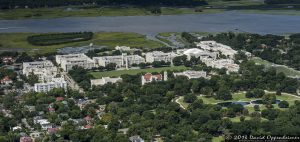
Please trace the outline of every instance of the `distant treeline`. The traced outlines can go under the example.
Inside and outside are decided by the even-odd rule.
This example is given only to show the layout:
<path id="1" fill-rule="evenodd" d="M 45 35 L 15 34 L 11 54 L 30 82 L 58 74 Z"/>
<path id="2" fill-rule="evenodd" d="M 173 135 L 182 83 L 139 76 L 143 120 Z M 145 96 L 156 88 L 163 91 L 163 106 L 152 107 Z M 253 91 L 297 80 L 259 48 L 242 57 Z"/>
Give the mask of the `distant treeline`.
<path id="1" fill-rule="evenodd" d="M 300 0 L 265 0 L 265 3 L 268 4 L 300 4 Z"/>
<path id="2" fill-rule="evenodd" d="M 78 32 L 74 33 L 65 33 L 49 34 L 45 34 L 29 36 L 27 39 L 28 42 L 33 45 L 44 46 L 50 45 L 54 45 L 66 43 L 82 41 L 86 41 L 92 39 L 93 35 L 93 33 L 91 32 Z"/>
<path id="3" fill-rule="evenodd" d="M 126 5 L 147 6 L 196 6 L 205 5 L 208 3 L 204 0 L 0 0 L 0 8 L 3 9 L 11 9 L 17 6 L 21 7 L 25 7 L 26 6 L 30 8 L 47 7 L 61 6 L 76 5 L 90 4 L 103 5 Z"/>
<path id="4" fill-rule="evenodd" d="M 196 37 L 189 33 L 185 32 L 184 31 L 181 35 L 181 37 L 190 43 L 194 43 L 194 42 L 198 41 L 197 37 Z"/>

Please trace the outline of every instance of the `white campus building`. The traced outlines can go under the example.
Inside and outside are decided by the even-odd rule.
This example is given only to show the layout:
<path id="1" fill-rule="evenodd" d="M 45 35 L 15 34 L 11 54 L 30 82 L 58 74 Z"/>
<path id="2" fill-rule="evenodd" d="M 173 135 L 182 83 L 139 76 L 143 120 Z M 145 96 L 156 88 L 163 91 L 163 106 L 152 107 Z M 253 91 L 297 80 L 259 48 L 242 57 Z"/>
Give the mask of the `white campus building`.
<path id="1" fill-rule="evenodd" d="M 225 68 L 227 69 L 227 73 L 232 72 L 238 72 L 239 68 L 239 65 L 234 63 L 234 60 L 230 59 L 223 59 L 215 60 L 208 58 L 201 60 L 208 66 L 212 66 L 210 67 L 221 69 L 221 68 Z"/>
<path id="2" fill-rule="evenodd" d="M 188 60 L 192 59 L 190 58 L 192 57 L 201 58 L 199 59 L 206 58 L 211 58 L 216 59 L 218 55 L 218 52 L 215 52 L 207 51 L 197 48 L 192 48 L 188 49 L 181 49 L 177 50 L 177 53 L 181 55 L 186 55 Z"/>
<path id="3" fill-rule="evenodd" d="M 115 50 L 118 50 L 122 52 L 131 52 L 131 53 L 135 51 L 141 51 L 141 49 L 131 48 L 127 46 L 117 46 L 116 45 Z"/>
<path id="4" fill-rule="evenodd" d="M 172 52 L 166 53 L 159 51 L 152 51 L 154 52 L 149 52 L 145 54 L 146 58 L 146 62 L 151 63 L 155 61 L 159 61 L 172 62 L 172 60 L 176 57 L 180 55 L 177 54 Z"/>
<path id="5" fill-rule="evenodd" d="M 181 76 L 185 76 L 189 79 L 200 78 L 202 77 L 205 78 L 207 77 L 207 73 L 204 71 L 196 71 L 188 70 L 188 71 L 173 73 L 174 77 Z"/>
<path id="6" fill-rule="evenodd" d="M 84 54 L 69 54 L 67 55 L 56 55 L 56 60 L 57 64 L 59 64 L 63 70 L 68 72 L 70 69 L 71 71 L 74 66 L 84 67 L 82 68 L 86 69 L 90 69 L 94 67 L 95 67 L 95 65 L 94 61 Z"/>
<path id="7" fill-rule="evenodd" d="M 53 63 L 51 61 L 47 60 L 43 61 L 29 62 L 24 62 L 23 64 L 23 68 L 22 73 L 26 76 L 30 75 L 32 72 L 35 75 L 37 75 L 39 79 L 39 82 L 45 82 L 50 81 L 53 77 L 57 75 L 57 67 L 53 65 Z"/>
<path id="8" fill-rule="evenodd" d="M 130 51 L 131 50 L 130 47 L 124 46 L 117 46 L 116 45 L 115 50 L 126 51 Z"/>
<path id="9" fill-rule="evenodd" d="M 92 79 L 91 82 L 91 86 L 100 86 L 104 85 L 108 83 L 112 83 L 113 84 L 119 82 L 123 81 L 121 80 L 123 79 L 119 77 L 117 78 L 103 77 L 100 79 Z"/>
<path id="10" fill-rule="evenodd" d="M 35 83 L 34 86 L 34 91 L 37 92 L 47 92 L 53 89 L 54 88 L 62 88 L 67 89 L 67 84 L 63 77 L 59 78 L 52 78 L 52 80 L 48 82 L 44 83 Z"/>
<path id="11" fill-rule="evenodd" d="M 138 55 L 126 55 L 124 52 L 122 55 L 116 56 L 108 56 L 98 57 L 94 57 L 93 59 L 96 64 L 96 65 L 100 66 L 104 66 L 104 67 L 111 63 L 115 63 L 117 67 L 124 67 L 129 68 L 127 67 L 133 65 L 131 64 L 136 64 L 145 63 L 145 59 L 142 57 Z"/>
<path id="12" fill-rule="evenodd" d="M 198 43 L 197 42 L 197 47 L 198 47 L 204 50 L 208 51 L 221 52 L 221 54 L 225 55 L 225 56 L 230 58 L 233 59 L 235 54 L 237 54 L 237 51 L 232 49 L 232 48 L 226 45 L 221 44 L 216 42 L 217 41 L 202 41 Z"/>

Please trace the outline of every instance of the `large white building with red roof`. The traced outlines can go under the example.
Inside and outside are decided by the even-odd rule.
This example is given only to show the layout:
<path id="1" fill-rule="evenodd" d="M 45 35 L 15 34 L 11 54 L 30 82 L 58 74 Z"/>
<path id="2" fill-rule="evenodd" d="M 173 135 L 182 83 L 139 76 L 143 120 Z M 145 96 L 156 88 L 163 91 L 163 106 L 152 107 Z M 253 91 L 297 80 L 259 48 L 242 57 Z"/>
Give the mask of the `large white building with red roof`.
<path id="1" fill-rule="evenodd" d="M 154 75 L 150 73 L 146 73 L 144 76 L 143 74 L 141 78 L 142 84 L 143 86 L 144 84 L 149 83 L 155 81 L 167 81 L 167 73 L 165 70 L 164 75 L 160 74 L 156 74 Z"/>

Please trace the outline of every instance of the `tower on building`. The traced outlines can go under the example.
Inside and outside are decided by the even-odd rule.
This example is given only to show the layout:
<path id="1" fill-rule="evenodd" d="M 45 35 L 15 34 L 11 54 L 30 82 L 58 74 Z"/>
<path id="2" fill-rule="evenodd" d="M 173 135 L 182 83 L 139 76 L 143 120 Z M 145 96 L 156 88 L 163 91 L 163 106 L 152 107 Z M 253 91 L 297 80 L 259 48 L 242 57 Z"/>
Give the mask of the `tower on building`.
<path id="1" fill-rule="evenodd" d="M 167 81 L 168 77 L 168 75 L 167 71 L 164 71 L 164 78 L 163 76 L 164 81 Z"/>

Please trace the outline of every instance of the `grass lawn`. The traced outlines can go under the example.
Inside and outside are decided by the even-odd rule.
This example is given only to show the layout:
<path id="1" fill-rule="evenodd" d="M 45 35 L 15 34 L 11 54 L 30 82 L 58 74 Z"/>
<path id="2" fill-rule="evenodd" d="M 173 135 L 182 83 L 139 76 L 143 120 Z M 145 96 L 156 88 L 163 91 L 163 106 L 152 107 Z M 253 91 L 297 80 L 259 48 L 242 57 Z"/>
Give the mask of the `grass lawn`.
<path id="1" fill-rule="evenodd" d="M 70 43 L 56 45 L 46 46 L 36 46 L 32 45 L 27 42 L 27 37 L 32 35 L 36 35 L 33 33 L 0 33 L 0 50 L 3 49 L 22 49 L 28 52 L 32 52 L 34 53 L 36 52 L 41 53 L 52 52 L 56 51 L 56 49 L 69 46 L 78 46 L 89 45 L 89 43 L 93 43 L 96 45 L 107 46 L 111 48 L 113 48 L 118 45 L 122 45 L 127 46 L 138 48 L 157 48 L 163 46 L 162 44 L 156 41 L 150 40 L 146 38 L 146 36 L 140 34 L 134 33 L 111 32 L 100 32 L 98 33 L 94 33 L 94 37 L 90 40 L 89 41 L 85 41 Z"/>
<path id="2" fill-rule="evenodd" d="M 176 36 L 173 38 L 175 38 L 174 40 L 179 43 L 181 43 L 185 45 L 191 44 L 189 43 L 181 37 L 181 32 L 162 32 L 164 33 L 160 33 L 157 35 L 165 38 L 166 38 L 173 36 Z M 192 32 L 192 34 L 194 34 L 198 36 L 201 36 L 204 35 L 202 36 L 207 35 L 210 33 L 200 32 Z M 164 39 L 158 38 L 158 39 L 163 41 Z M 173 44 L 175 44 L 171 42 L 173 41 L 171 41 L 167 40 L 170 42 Z M 168 39 L 165 39 L 166 40 Z"/>
<path id="3" fill-rule="evenodd" d="M 187 70 L 188 68 L 184 66 L 173 66 L 175 67 L 170 67 L 154 68 L 141 69 L 127 70 L 118 70 L 114 71 L 100 72 L 93 72 L 89 73 L 95 77 L 95 78 L 110 77 L 116 77 L 120 76 L 124 74 L 135 75 L 140 73 L 144 73 L 151 72 L 149 73 L 155 72 L 159 72 L 169 70 Z"/>
<path id="4" fill-rule="evenodd" d="M 290 68 L 286 66 L 280 65 L 276 65 L 272 63 L 257 57 L 255 57 L 252 59 L 255 63 L 265 65 L 266 68 L 270 68 L 271 67 L 275 68 L 277 72 L 283 72 L 285 75 L 293 77 L 296 76 L 300 76 L 300 71 L 298 71 L 294 69 Z"/>
<path id="5" fill-rule="evenodd" d="M 238 117 L 228 118 L 233 122 L 240 122 L 240 116 L 236 116 Z M 245 120 L 250 120 L 251 118 L 252 117 L 246 116 L 245 115 Z"/>
<path id="6" fill-rule="evenodd" d="M 182 96 L 178 98 L 178 103 L 181 104 L 186 110 L 188 107 L 189 103 L 185 103 L 184 100 L 184 96 L 183 98 Z"/>
<path id="7" fill-rule="evenodd" d="M 218 136 L 220 137 L 214 137 L 212 138 L 212 142 L 219 142 L 224 141 L 224 137 L 222 136 Z"/>
<path id="8" fill-rule="evenodd" d="M 288 95 L 287 93 L 282 93 L 282 95 L 280 96 L 276 95 L 276 99 L 282 100 L 286 100 L 287 101 L 291 104 L 293 105 L 294 101 L 296 100 L 300 100 L 300 98 L 297 97 L 292 95 Z M 255 98 L 247 98 L 245 97 L 245 93 L 243 92 L 238 92 L 240 93 L 236 93 L 232 94 L 233 99 L 231 100 L 227 100 L 230 101 L 248 101 L 257 99 Z M 211 97 L 208 98 L 204 96 L 198 96 L 198 98 L 203 100 L 204 103 L 209 104 L 215 104 L 221 102 L 227 102 L 222 100 L 217 100 Z M 276 93 L 274 92 L 268 92 L 271 93 Z"/>
<path id="9" fill-rule="evenodd" d="M 239 93 L 236 93 L 232 94 L 233 99 L 231 100 L 225 101 L 221 100 L 217 100 L 212 97 L 198 96 L 199 99 L 202 99 L 205 104 L 215 104 L 221 102 L 236 101 L 248 101 L 252 100 L 250 98 L 246 98 L 245 95 L 245 93 L 241 93 L 243 92 Z"/>
<path id="10" fill-rule="evenodd" d="M 290 106 L 294 105 L 294 101 L 296 100 L 300 100 L 300 98 L 292 95 L 290 95 L 286 93 L 282 93 L 282 95 L 280 96 L 276 96 L 276 99 L 288 101 Z M 247 98 L 245 97 L 245 93 L 241 92 L 239 93 L 235 93 L 231 96 L 233 96 L 233 99 L 232 100 L 228 100 L 227 102 L 230 101 L 248 101 L 257 99 L 255 98 Z M 205 104 L 215 104 L 221 102 L 226 102 L 227 101 L 218 100 L 215 99 L 211 97 L 208 98 L 204 96 L 198 96 L 198 99 L 202 99 Z M 184 99 L 183 96 L 181 96 L 178 101 L 183 107 L 187 108 L 189 104 L 190 103 L 186 103 L 182 100 Z M 247 108 L 250 114 L 251 113 L 255 111 L 253 105 L 248 105 L 244 107 Z M 273 107 L 276 109 L 284 110 L 287 108 L 279 108 L 277 104 L 273 104 Z M 266 107 L 262 104 L 258 106 L 260 106 L 260 110 L 266 109 Z M 276 93 L 274 92 L 267 92 L 270 93 Z"/>
<path id="11" fill-rule="evenodd" d="M 242 122 L 240 120 L 240 116 L 235 116 L 237 117 L 229 118 L 232 122 Z M 245 116 L 245 120 L 251 120 L 251 117 L 249 116 Z M 261 119 L 260 117 L 261 121 L 268 121 L 268 119 L 264 118 L 261 117 Z"/>
<path id="12" fill-rule="evenodd" d="M 167 39 L 163 37 L 156 36 L 157 39 L 171 46 L 173 46 L 173 43 Z"/>
<path id="13" fill-rule="evenodd" d="M 288 102 L 289 103 L 289 107 L 290 106 L 294 105 L 295 100 L 300 100 L 300 98 L 299 98 L 295 96 L 288 95 L 287 93 L 282 93 L 282 95 L 280 96 L 276 95 L 276 99 L 280 100 L 284 100 Z M 250 114 L 251 113 L 255 111 L 253 105 L 249 105 L 244 107 L 247 108 Z M 276 109 L 285 110 L 288 108 L 280 108 L 279 109 L 278 104 L 273 104 L 273 108 Z M 263 104 L 259 105 L 260 106 L 260 110 L 268 109 L 264 106 L 266 105 L 261 105 Z M 273 93 L 275 93 L 274 91 Z"/>

